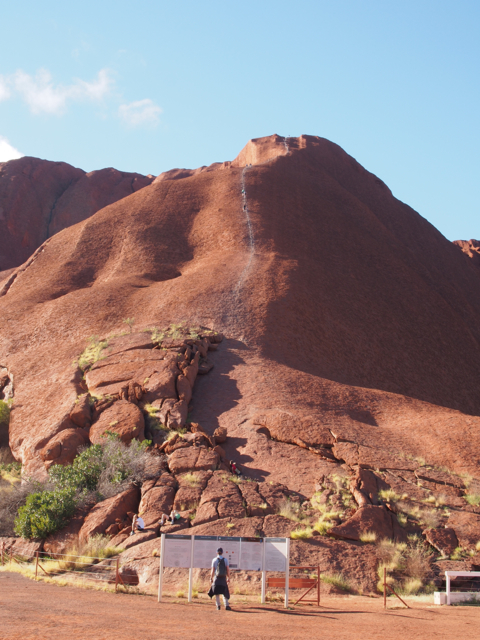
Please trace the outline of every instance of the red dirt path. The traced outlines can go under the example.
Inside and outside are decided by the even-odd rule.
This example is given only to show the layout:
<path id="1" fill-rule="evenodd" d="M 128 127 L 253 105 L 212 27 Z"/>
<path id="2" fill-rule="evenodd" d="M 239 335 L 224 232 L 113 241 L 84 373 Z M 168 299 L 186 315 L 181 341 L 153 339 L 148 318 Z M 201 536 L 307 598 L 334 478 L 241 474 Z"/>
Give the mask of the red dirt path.
<path id="1" fill-rule="evenodd" d="M 154 597 L 106 593 L 37 583 L 16 574 L 0 574 L 0 639 L 5 640 L 55 640 L 60 639 L 121 640 L 125 638 L 138 640 L 181 639 L 212 640 L 229 637 L 257 640 L 286 638 L 293 639 L 321 638 L 325 640 L 348 640 L 362 638 L 414 639 L 462 637 L 462 640 L 477 639 L 480 620 L 480 609 L 472 607 L 433 608 L 422 604 L 410 610 L 396 609 L 384 612 L 382 608 L 382 600 L 362 597 L 325 598 L 321 610 L 305 606 L 286 611 L 277 606 L 236 604 L 232 598 L 233 612 L 217 612 L 211 604 L 200 602 L 192 604 L 158 603 Z"/>

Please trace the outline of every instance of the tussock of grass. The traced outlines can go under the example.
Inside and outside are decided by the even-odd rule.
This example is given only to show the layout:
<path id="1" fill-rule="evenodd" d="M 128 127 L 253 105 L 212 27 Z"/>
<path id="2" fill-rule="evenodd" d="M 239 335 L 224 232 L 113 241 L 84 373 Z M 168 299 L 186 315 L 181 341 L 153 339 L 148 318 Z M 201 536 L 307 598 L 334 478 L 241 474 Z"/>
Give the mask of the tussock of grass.
<path id="1" fill-rule="evenodd" d="M 424 586 L 422 580 L 415 578 L 409 578 L 405 580 L 399 592 L 404 595 L 416 595 Z"/>
<path id="2" fill-rule="evenodd" d="M 80 368 L 84 371 L 91 366 L 101 358 L 102 351 L 108 346 L 108 341 L 100 341 L 98 336 L 91 336 L 88 340 L 88 345 L 79 357 L 77 363 Z"/>
<path id="3" fill-rule="evenodd" d="M 472 506 L 479 506 L 480 504 L 480 494 L 466 494 L 464 497 L 467 503 L 471 505 Z"/>
<path id="4" fill-rule="evenodd" d="M 181 590 L 180 590 L 176 592 L 176 597 L 179 598 L 185 598 L 186 596 L 185 597 L 185 592 Z"/>
<path id="5" fill-rule="evenodd" d="M 367 532 L 362 532 L 360 535 L 360 541 L 364 542 L 365 543 L 372 543 L 376 542 L 377 538 L 377 534 L 373 531 L 369 531 Z"/>
<path id="6" fill-rule="evenodd" d="M 400 500 L 400 496 L 392 489 L 389 489 L 385 490 L 380 490 L 378 493 L 378 498 L 383 501 L 390 502 L 396 502 Z"/>
<path id="7" fill-rule="evenodd" d="M 195 487 L 199 485 L 200 481 L 198 477 L 193 473 L 189 472 L 181 476 L 181 482 L 190 486 Z"/>
<path id="8" fill-rule="evenodd" d="M 334 526 L 333 523 L 320 520 L 314 525 L 313 529 L 319 533 L 321 535 L 327 535 L 330 529 Z"/>
<path id="9" fill-rule="evenodd" d="M 283 517 L 296 522 L 300 522 L 301 520 L 298 509 L 291 501 L 287 500 L 283 500 L 278 504 L 277 514 Z"/>
<path id="10" fill-rule="evenodd" d="M 290 538 L 295 540 L 296 539 L 308 539 L 312 537 L 313 530 L 312 527 L 307 526 L 309 527 L 303 528 L 298 528 L 294 530 L 290 533 Z"/>
<path id="11" fill-rule="evenodd" d="M 332 574 L 321 574 L 320 578 L 322 582 L 332 585 L 346 592 L 352 592 L 352 587 L 348 581 L 342 573 L 336 573 Z"/>

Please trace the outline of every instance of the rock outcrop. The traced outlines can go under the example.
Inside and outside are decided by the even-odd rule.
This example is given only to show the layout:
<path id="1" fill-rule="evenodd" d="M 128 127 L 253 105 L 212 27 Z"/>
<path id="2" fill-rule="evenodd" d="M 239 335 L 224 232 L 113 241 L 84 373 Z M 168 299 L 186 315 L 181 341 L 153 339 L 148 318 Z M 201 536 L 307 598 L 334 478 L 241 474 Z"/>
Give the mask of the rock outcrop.
<path id="1" fill-rule="evenodd" d="M 19 159 L 0 164 L 0 224 L 3 230 L 0 239 L 0 272 L 19 266 L 46 240 L 63 229 L 86 219 L 102 208 L 123 198 L 150 184 L 153 180 L 153 176 L 143 176 L 139 174 L 121 172 L 111 168 L 87 173 L 62 162 L 52 162 L 30 157 L 24 157 Z"/>
<path id="2" fill-rule="evenodd" d="M 9 445 L 29 476 L 45 477 L 47 465 L 69 460 L 80 445 L 73 438 L 86 433 L 90 442 L 101 442 L 111 430 L 125 441 L 144 434 L 160 467 L 141 489 L 141 509 L 156 536 L 160 514 L 175 506 L 182 517 L 167 530 L 281 532 L 316 524 L 328 553 L 347 548 L 352 558 L 366 533 L 399 540 L 412 533 L 433 540 L 445 529 L 453 529 L 460 546 L 473 553 L 476 546 L 478 478 L 480 457 L 480 283 L 475 265 L 477 246 L 469 242 L 468 258 L 412 209 L 394 198 L 387 186 L 334 144 L 311 135 L 287 140 L 273 136 L 250 142 L 235 160 L 192 171 L 176 170 L 53 236 L 0 284 L 0 364 L 15 382 L 15 400 L 9 426 Z M 91 511 L 84 523 L 86 537 L 96 530 L 124 537 L 126 525 L 103 513 L 101 526 Z M 58 166 L 63 188 L 72 177 L 70 169 Z M 228 461 L 234 461 L 245 480 L 230 476 Z M 50 199 L 60 200 L 54 184 L 46 180 Z M 370 568 L 372 551 L 360 552 Z"/>

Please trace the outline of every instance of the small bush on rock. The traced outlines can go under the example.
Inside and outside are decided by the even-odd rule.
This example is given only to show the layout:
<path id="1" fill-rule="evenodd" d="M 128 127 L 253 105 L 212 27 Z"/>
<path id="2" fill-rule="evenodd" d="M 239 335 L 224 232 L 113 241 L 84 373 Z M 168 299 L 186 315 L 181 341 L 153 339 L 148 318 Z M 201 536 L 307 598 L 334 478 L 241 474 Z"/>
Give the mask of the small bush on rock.
<path id="1" fill-rule="evenodd" d="M 100 341 L 98 336 L 91 336 L 88 340 L 88 345 L 79 357 L 77 363 L 80 368 L 84 371 L 100 359 L 102 351 L 108 346 L 108 341 Z"/>

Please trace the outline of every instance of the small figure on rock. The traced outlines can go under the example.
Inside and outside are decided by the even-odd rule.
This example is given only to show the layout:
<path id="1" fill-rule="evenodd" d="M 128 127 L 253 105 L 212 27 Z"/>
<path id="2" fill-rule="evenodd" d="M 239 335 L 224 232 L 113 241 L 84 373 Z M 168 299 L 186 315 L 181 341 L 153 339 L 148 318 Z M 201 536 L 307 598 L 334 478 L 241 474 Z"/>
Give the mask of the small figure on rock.
<path id="1" fill-rule="evenodd" d="M 237 476 L 241 476 L 241 472 L 234 461 L 230 461 L 230 469 L 232 474 Z"/>
<path id="2" fill-rule="evenodd" d="M 136 514 L 133 518 L 132 523 L 132 530 L 130 534 L 130 535 L 134 535 L 135 531 L 142 532 L 143 532 L 145 528 L 144 520 L 141 516 Z"/>
<path id="3" fill-rule="evenodd" d="M 216 602 L 216 609 L 220 610 L 221 606 L 220 601 L 220 595 L 223 595 L 224 604 L 226 610 L 231 610 L 229 603 L 230 596 L 228 584 L 230 579 L 229 559 L 223 557 L 223 548 L 217 548 L 217 557 L 212 560 L 211 576 L 212 584 L 208 594 L 211 599 L 215 594 Z"/>
<path id="4" fill-rule="evenodd" d="M 174 509 L 173 508 L 170 514 L 171 515 L 163 514 L 162 513 L 161 520 L 161 526 L 163 526 L 166 522 L 170 522 L 170 524 L 174 524 L 175 520 L 181 519 L 180 518 L 180 513 Z"/>

